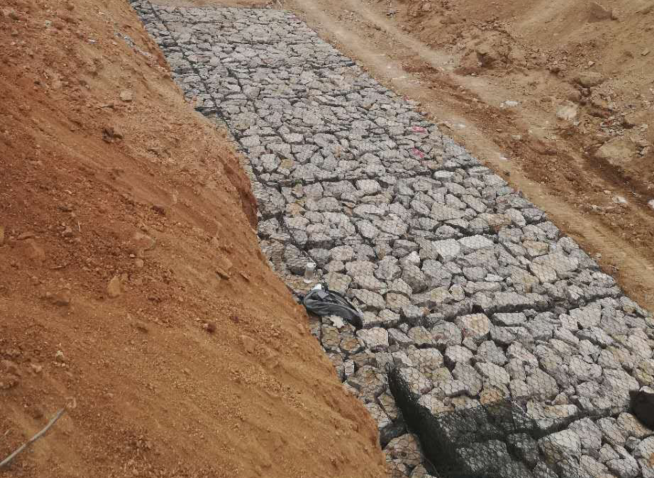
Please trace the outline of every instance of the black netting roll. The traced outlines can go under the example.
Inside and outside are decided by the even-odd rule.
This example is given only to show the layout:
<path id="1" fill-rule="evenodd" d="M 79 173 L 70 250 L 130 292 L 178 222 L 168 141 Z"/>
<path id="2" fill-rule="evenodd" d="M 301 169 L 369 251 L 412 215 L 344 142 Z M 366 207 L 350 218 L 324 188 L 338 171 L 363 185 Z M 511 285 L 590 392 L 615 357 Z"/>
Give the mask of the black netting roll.
<path id="1" fill-rule="evenodd" d="M 569 446 L 565 433 L 555 432 L 529 418 L 521 406 L 508 400 L 503 400 L 484 405 L 470 406 L 450 411 L 434 412 L 420 403 L 421 396 L 411 391 L 408 381 L 399 368 L 391 368 L 389 372 L 389 387 L 410 429 L 419 437 L 424 454 L 433 467 L 432 473 L 442 478 L 580 478 L 578 463 L 565 452 Z"/>

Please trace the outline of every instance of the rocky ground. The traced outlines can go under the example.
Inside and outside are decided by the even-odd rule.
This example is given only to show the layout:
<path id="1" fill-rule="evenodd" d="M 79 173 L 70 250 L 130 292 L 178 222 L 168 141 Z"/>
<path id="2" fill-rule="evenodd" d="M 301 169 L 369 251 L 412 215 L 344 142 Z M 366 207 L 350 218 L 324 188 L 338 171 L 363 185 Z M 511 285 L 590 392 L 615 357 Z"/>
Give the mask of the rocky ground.
<path id="1" fill-rule="evenodd" d="M 645 33 L 654 28 L 651 0 L 605 0 L 600 3 L 613 13 L 611 18 L 596 19 L 592 2 L 556 0 L 504 0 L 480 9 L 478 0 L 444 1 L 401 0 L 279 0 L 269 4 L 292 10 L 321 35 L 396 93 L 420 102 L 421 112 L 538 206 L 547 211 L 552 222 L 578 242 L 641 305 L 654 309 L 654 255 L 650 254 L 654 228 L 654 211 L 648 204 L 652 199 L 652 151 L 642 151 L 652 140 L 654 57 L 641 55 L 652 43 Z M 621 152 L 620 144 L 628 143 L 629 152 L 622 161 L 606 162 L 606 156 L 594 154 L 606 143 L 611 142 L 611 154 Z M 183 0 L 188 5 L 235 3 L 222 0 Z M 586 75 L 593 76 L 602 83 L 590 87 Z M 180 4 L 182 0 L 156 0 L 160 3 Z"/>
<path id="2" fill-rule="evenodd" d="M 652 316 L 623 294 L 615 282 L 573 240 L 561 234 L 547 216 L 413 109 L 414 105 L 379 84 L 290 13 L 270 10 L 160 7 L 143 0 L 131 2 L 168 59 L 176 80 L 204 115 L 224 120 L 250 162 L 246 165 L 260 209 L 259 235 L 264 253 L 297 293 L 307 289 L 301 278 L 309 261 L 318 264 L 318 279 L 351 298 L 364 312 L 363 323 L 352 325 L 332 317 L 313 323 L 313 331 L 330 357 L 347 389 L 360 398 L 377 421 L 391 475 L 418 477 L 443 472 L 433 458 L 420 427 L 410 423 L 416 409 L 438 426 L 449 415 L 467 424 L 465 410 L 481 410 L 483 427 L 492 421 L 497 403 L 509 403 L 513 424 L 519 414 L 530 424 L 491 433 L 472 433 L 478 443 L 458 441 L 462 434 L 447 435 L 454 445 L 450 461 L 475 477 L 491 469 L 499 476 L 575 476 L 632 478 L 653 476 L 654 432 L 641 426 L 628 411 L 629 393 L 651 383 L 654 373 Z"/>

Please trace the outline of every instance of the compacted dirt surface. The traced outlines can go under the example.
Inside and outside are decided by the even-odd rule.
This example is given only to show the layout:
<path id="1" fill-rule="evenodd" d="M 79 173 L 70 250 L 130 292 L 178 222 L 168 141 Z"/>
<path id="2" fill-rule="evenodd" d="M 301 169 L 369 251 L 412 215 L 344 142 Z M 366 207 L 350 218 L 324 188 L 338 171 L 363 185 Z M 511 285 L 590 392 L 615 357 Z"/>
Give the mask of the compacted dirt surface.
<path id="1" fill-rule="evenodd" d="M 309 333 L 307 317 L 261 255 L 256 236 L 256 203 L 227 135 L 194 112 L 172 81 L 166 64 L 129 5 L 122 0 L 75 2 L 7 1 L 0 7 L 0 271 L 0 460 L 41 429 L 61 407 L 68 410 L 49 433 L 0 472 L 2 477 L 136 477 L 282 477 L 383 476 L 383 461 L 374 424 L 358 401 L 343 391 L 332 366 Z"/>

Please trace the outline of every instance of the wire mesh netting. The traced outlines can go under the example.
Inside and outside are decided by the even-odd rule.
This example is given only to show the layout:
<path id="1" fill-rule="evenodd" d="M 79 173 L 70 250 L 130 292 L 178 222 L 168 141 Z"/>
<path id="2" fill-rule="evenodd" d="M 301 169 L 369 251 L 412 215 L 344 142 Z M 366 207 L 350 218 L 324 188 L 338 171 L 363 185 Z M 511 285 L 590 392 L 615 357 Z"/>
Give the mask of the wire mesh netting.
<path id="1" fill-rule="evenodd" d="M 458 400 L 450 410 L 441 400 L 446 397 L 463 397 L 466 392 L 466 385 L 460 381 L 451 381 L 430 392 L 427 380 L 421 373 L 414 369 L 393 368 L 390 372 L 390 388 L 410 428 L 419 436 L 423 451 L 437 475 L 446 478 L 484 478 L 496 477 L 509 478 L 534 476 L 539 477 L 558 476 L 579 477 L 579 467 L 574 455 L 581 453 L 580 438 L 572 432 L 560 431 L 573 417 L 558 420 L 554 418 L 533 418 L 519 404 L 507 399 L 492 400 L 485 404 L 469 400 Z"/>
<path id="2" fill-rule="evenodd" d="M 654 319 L 624 293 L 574 241 L 563 235 L 547 216 L 415 110 L 416 105 L 383 87 L 288 12 L 269 10 L 159 7 L 144 0 L 131 1 L 166 55 L 174 77 L 201 113 L 222 118 L 248 160 L 244 164 L 259 206 L 261 247 L 273 267 L 300 296 L 319 283 L 345 296 L 363 315 L 353 324 L 336 315 L 310 319 L 311 331 L 327 353 L 346 389 L 363 402 L 376 424 L 392 478 L 535 477 L 654 478 L 654 433 L 642 418 L 654 413 L 654 399 L 640 389 L 654 383 Z"/>

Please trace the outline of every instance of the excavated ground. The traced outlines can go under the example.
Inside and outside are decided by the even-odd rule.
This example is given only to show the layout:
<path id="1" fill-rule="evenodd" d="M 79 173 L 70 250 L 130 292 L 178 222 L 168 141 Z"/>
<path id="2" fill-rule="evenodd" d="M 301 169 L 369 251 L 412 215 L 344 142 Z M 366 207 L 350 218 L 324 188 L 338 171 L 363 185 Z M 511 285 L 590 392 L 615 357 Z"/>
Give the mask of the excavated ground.
<path id="1" fill-rule="evenodd" d="M 507 400 L 534 426 L 516 442 L 513 437 L 498 441 L 497 434 L 477 434 L 477 444 L 459 443 L 449 458 L 470 476 L 580 476 L 632 478 L 653 475 L 654 432 L 641 426 L 628 411 L 629 393 L 653 382 L 654 320 L 624 293 L 572 239 L 563 236 L 547 216 L 418 113 L 412 103 L 387 90 L 289 13 L 275 10 L 159 7 L 145 0 L 131 2 L 168 59 L 177 82 L 205 116 L 224 120 L 250 162 L 246 166 L 260 207 L 259 235 L 269 260 L 297 293 L 307 289 L 300 276 L 309 262 L 317 263 L 319 279 L 348 296 L 366 312 L 360 330 L 333 317 L 313 323 L 313 331 L 334 363 L 347 389 L 360 398 L 378 423 L 381 441 L 393 476 L 425 476 L 444 472 L 423 453 L 415 436 L 407 430 L 399 404 L 408 418 L 416 409 L 433 418 L 480 407 L 485 417 L 495 404 Z"/>
<path id="2" fill-rule="evenodd" d="M 256 203 L 228 134 L 191 108 L 172 79 L 163 56 L 125 0 L 48 1 L 44 0 L 3 0 L 0 4 L 0 308 L 0 462 L 39 431 L 61 407 L 69 410 L 44 437 L 0 470 L 0 477 L 204 478 L 383 477 L 385 461 L 377 443 L 377 428 L 359 401 L 345 393 L 329 360 L 310 333 L 306 314 L 268 265 L 256 237 Z"/>

